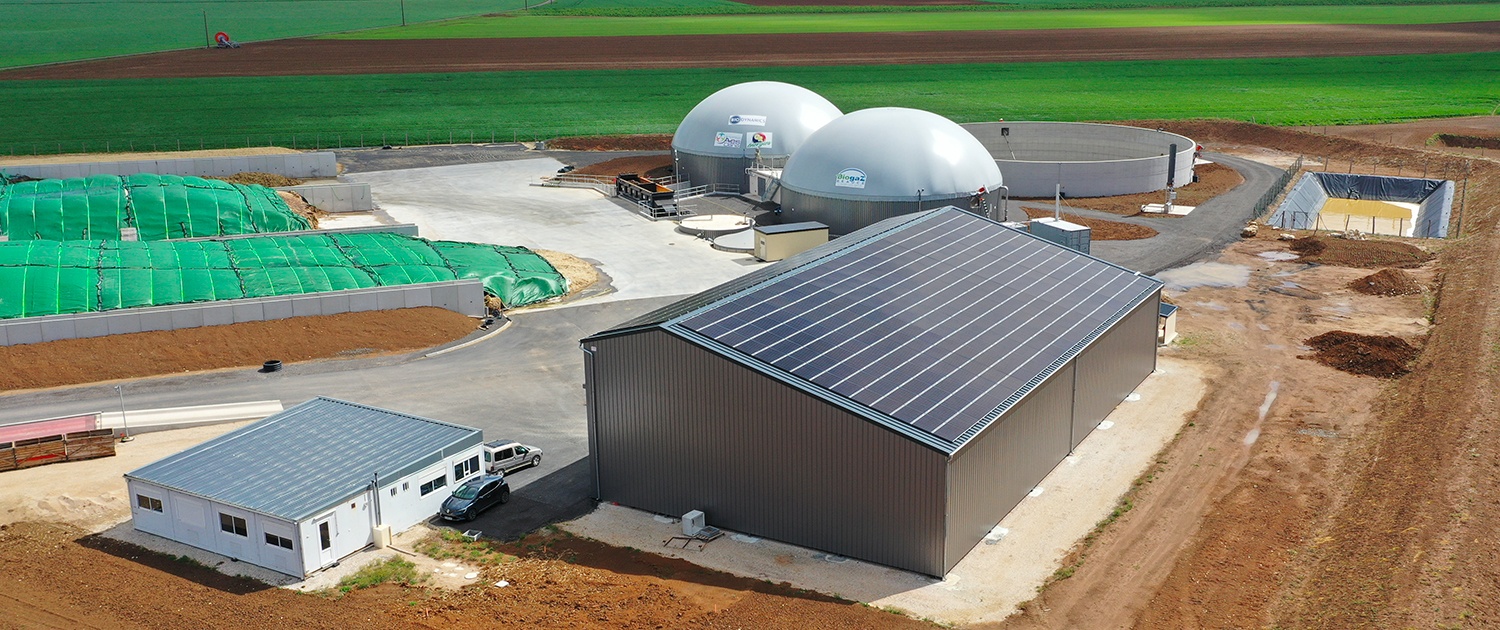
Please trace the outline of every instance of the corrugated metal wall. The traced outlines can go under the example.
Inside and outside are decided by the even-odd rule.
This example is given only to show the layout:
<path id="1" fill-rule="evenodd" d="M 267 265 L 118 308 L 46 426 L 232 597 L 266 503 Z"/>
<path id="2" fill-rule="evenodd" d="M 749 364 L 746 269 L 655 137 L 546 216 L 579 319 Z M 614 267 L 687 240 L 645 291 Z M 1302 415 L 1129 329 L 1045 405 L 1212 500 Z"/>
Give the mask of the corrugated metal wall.
<path id="1" fill-rule="evenodd" d="M 954 205 L 960 208 L 970 209 L 970 198 L 967 194 L 959 197 L 939 197 L 925 198 L 919 203 L 915 201 L 857 201 L 834 199 L 804 193 L 783 188 L 781 192 L 781 221 L 785 223 L 808 221 L 816 221 L 829 226 L 831 235 L 841 236 L 883 220 L 902 215 Z"/>
<path id="2" fill-rule="evenodd" d="M 712 525 L 932 575 L 943 574 L 946 456 L 660 330 L 590 341 L 596 350 L 588 373 L 591 400 L 590 443 L 596 468 L 599 498 L 658 513 L 678 515 L 701 508 Z"/>
<path id="3" fill-rule="evenodd" d="M 1156 332 L 1159 304 L 1159 295 L 1144 302 L 1086 349 L 1075 361 L 1076 379 L 1072 447 L 1076 446 L 1156 368 Z"/>
<path id="4" fill-rule="evenodd" d="M 676 154 L 676 173 L 681 180 L 689 181 L 694 186 L 713 184 L 727 184 L 739 186 L 739 192 L 749 191 L 749 179 L 746 171 L 753 163 L 753 159 L 744 157 L 726 157 L 697 155 L 679 151 Z"/>
<path id="5" fill-rule="evenodd" d="M 952 568 L 1070 452 L 1069 435 L 1073 406 L 1073 366 L 1069 364 L 1057 372 L 1008 412 L 966 444 L 954 457 L 950 465 L 947 496 L 948 526 L 944 572 Z"/>

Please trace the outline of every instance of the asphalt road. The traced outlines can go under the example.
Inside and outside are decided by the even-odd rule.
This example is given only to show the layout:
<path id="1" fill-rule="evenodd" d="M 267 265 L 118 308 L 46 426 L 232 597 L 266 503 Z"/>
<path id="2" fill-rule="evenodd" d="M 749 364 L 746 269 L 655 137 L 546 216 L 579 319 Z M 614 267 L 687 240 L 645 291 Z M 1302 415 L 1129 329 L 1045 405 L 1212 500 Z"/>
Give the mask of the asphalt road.
<path id="1" fill-rule="evenodd" d="M 488 537 L 512 538 L 554 521 L 581 515 L 591 508 L 582 356 L 576 341 L 679 298 L 665 297 L 592 304 L 513 314 L 510 327 L 478 344 L 428 359 L 419 354 L 369 359 L 290 364 L 280 373 L 264 374 L 251 368 L 181 376 L 164 377 L 124 383 L 126 410 L 186 406 L 212 403 L 279 399 L 288 407 L 317 396 L 328 396 L 480 428 L 487 440 L 506 438 L 541 447 L 545 453 L 541 467 L 518 470 L 508 477 L 514 494 L 509 505 L 493 508 L 465 528 L 482 529 Z M 112 383 L 0 396 L 0 424 L 119 408 Z"/>
<path id="2" fill-rule="evenodd" d="M 1091 254 L 1141 273 L 1151 274 L 1207 258 L 1238 238 L 1239 231 L 1249 219 L 1252 207 L 1284 171 L 1275 167 L 1246 159 L 1215 153 L 1205 153 L 1204 158 L 1234 168 L 1246 181 L 1231 190 L 1200 205 L 1188 216 L 1173 218 L 1143 218 L 1133 219 L 1082 209 L 1066 210 L 1085 216 L 1139 223 L 1157 228 L 1160 233 L 1149 239 L 1126 241 L 1102 241 L 1093 243 Z"/>

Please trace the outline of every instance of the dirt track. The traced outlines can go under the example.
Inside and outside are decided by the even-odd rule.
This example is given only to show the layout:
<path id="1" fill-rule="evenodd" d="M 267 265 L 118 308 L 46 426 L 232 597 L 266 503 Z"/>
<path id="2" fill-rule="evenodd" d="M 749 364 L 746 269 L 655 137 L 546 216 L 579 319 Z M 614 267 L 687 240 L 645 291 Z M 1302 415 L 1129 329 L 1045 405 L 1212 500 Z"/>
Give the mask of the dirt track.
<path id="1" fill-rule="evenodd" d="M 1291 25 L 1195 28 L 1148 28 L 878 33 L 700 35 L 682 36 L 499 39 L 388 40 L 375 41 L 294 39 L 254 44 L 235 50 L 190 50 L 30 68 L 0 73 L 0 79 L 80 79 L 201 77 L 619 69 L 965 63 L 1346 56 L 1500 51 L 1500 22 L 1425 25 Z"/>

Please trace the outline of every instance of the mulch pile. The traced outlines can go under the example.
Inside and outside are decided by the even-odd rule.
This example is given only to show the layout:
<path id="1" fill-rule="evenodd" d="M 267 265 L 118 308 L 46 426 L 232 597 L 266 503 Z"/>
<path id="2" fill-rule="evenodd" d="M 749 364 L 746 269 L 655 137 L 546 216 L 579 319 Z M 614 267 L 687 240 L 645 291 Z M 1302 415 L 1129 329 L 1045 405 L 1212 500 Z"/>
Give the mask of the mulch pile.
<path id="1" fill-rule="evenodd" d="M 637 135 L 594 136 L 556 138 L 547 141 L 547 148 L 558 150 L 589 151 L 631 150 L 641 151 L 671 150 L 672 134 L 645 134 Z"/>
<path id="2" fill-rule="evenodd" d="M 1409 373 L 1407 366 L 1419 353 L 1419 349 L 1395 336 L 1364 335 L 1345 331 L 1331 331 L 1308 339 L 1305 343 L 1314 349 L 1315 353 L 1306 357 L 1333 368 L 1354 374 L 1387 378 L 1397 377 Z"/>
<path id="3" fill-rule="evenodd" d="M 1338 238 L 1326 238 L 1314 236 L 1290 242 L 1290 250 L 1300 255 L 1299 262 L 1304 262 L 1361 268 L 1415 268 L 1431 260 L 1433 255 L 1415 246 L 1402 242 L 1382 240 L 1357 240 Z"/>
<path id="4" fill-rule="evenodd" d="M 209 177 L 205 179 L 215 179 L 233 183 L 259 185 L 273 188 L 278 187 L 294 186 L 302 184 L 306 180 L 288 177 L 277 174 L 261 172 L 241 172 L 225 177 Z"/>
<path id="5" fill-rule="evenodd" d="M 1395 296 L 1421 294 L 1422 286 L 1409 274 L 1400 270 L 1387 268 L 1351 282 L 1349 286 L 1352 290 L 1369 295 L 1386 296 Z"/>

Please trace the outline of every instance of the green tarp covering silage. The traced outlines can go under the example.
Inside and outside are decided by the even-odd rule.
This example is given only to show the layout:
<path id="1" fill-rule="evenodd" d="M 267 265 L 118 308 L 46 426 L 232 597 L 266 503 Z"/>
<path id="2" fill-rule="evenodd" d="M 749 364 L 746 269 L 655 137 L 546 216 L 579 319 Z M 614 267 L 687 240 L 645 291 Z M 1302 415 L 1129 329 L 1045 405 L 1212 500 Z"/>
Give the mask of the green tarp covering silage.
<path id="1" fill-rule="evenodd" d="M 25 241 L 0 243 L 0 319 L 232 299 L 275 296 L 475 278 L 510 308 L 565 295 L 568 282 L 544 259 L 525 248 L 428 240 L 387 233 L 255 237 L 212 241 L 123 242 L 119 241 Z"/>
<path id="2" fill-rule="evenodd" d="M 37 180 L 0 185 L 0 232 L 12 240 L 49 240 L 53 241 L 119 239 L 122 227 L 136 227 L 140 241 L 307 230 L 312 228 L 307 219 L 292 211 L 274 190 L 262 186 L 238 184 L 189 176 L 138 174 L 126 176 L 98 175 L 80 178 Z"/>

